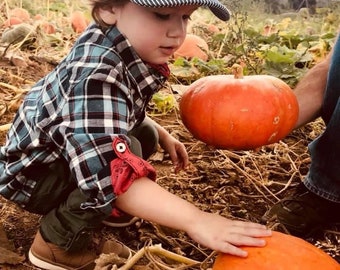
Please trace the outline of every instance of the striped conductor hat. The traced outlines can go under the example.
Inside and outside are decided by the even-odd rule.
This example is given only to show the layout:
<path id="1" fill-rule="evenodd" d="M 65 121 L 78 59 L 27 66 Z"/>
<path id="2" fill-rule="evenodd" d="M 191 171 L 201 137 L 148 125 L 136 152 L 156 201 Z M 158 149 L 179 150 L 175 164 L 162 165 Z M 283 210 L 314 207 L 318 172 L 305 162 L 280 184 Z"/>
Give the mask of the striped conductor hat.
<path id="1" fill-rule="evenodd" d="M 188 5 L 192 5 L 205 6 L 209 8 L 215 16 L 224 21 L 228 21 L 230 17 L 230 13 L 228 9 L 217 0 L 129 0 L 132 2 L 138 5 L 146 7 L 158 8 L 167 7 L 174 7 Z"/>

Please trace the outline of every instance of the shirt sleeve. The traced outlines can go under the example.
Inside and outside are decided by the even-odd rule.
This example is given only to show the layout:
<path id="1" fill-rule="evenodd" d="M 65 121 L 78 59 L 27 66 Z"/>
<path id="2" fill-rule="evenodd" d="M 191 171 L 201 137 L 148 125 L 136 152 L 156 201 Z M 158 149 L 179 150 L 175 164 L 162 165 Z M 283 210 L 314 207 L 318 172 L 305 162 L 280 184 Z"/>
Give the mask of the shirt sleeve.
<path id="1" fill-rule="evenodd" d="M 113 200 L 116 196 L 113 192 L 110 176 L 109 164 L 116 157 L 112 148 L 112 143 L 115 137 L 122 136 L 128 140 L 126 135 L 129 128 L 130 112 L 133 108 L 130 99 L 129 90 L 123 78 L 116 77 L 121 73 L 114 74 L 106 69 L 100 70 L 96 69 L 93 75 L 89 74 L 82 80 L 78 80 L 71 88 L 68 94 L 68 98 L 50 132 L 56 143 L 63 145 L 63 155 L 70 165 L 71 172 L 77 181 L 80 188 L 94 197 L 101 203 L 106 203 Z"/>

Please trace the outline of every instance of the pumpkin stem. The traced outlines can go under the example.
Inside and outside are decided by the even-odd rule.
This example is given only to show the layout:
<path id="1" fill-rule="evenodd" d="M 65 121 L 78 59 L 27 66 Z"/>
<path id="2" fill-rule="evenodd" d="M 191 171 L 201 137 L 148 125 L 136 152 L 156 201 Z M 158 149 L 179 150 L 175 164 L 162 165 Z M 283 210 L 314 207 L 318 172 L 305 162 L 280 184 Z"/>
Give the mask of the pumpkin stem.
<path id="1" fill-rule="evenodd" d="M 232 69 L 233 74 L 235 79 L 242 79 L 243 77 L 243 67 L 241 65 L 237 64 L 233 64 Z"/>

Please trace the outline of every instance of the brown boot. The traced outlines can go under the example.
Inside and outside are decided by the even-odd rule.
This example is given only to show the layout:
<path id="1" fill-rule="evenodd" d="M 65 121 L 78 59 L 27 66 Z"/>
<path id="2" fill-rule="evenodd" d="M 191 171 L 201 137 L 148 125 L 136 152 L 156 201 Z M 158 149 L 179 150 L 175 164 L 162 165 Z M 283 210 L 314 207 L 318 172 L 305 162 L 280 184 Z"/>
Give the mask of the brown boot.
<path id="1" fill-rule="evenodd" d="M 291 234 L 303 238 L 308 238 L 312 236 L 316 233 L 330 224 L 340 222 L 340 203 L 336 203 L 320 197 L 306 188 L 306 186 L 301 182 L 293 193 L 272 206 L 272 208 L 267 211 L 262 218 L 263 223 L 268 225 L 279 224 L 283 226 L 283 228 Z"/>
<path id="2" fill-rule="evenodd" d="M 91 251 L 86 249 L 76 252 L 65 251 L 65 250 L 51 243 L 45 241 L 42 237 L 39 231 L 38 231 L 29 252 L 29 259 L 32 264 L 38 267 L 43 269 L 54 270 L 82 270 L 93 269 L 95 266 L 95 259 L 98 257 L 95 251 Z M 111 253 L 115 253 L 121 257 L 126 258 L 131 257 L 131 250 L 124 245 L 114 241 L 109 241 L 105 243 L 100 252 Z"/>

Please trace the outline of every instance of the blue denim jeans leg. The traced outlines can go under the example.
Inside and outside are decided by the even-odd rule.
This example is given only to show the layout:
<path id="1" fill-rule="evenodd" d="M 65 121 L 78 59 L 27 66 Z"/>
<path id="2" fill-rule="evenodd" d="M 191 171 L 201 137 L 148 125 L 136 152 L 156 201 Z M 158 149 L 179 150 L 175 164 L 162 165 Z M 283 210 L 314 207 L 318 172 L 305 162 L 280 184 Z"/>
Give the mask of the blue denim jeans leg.
<path id="1" fill-rule="evenodd" d="M 308 189 L 320 196 L 331 201 L 340 203 L 340 39 L 339 36 L 335 44 L 328 75 L 326 88 L 321 115 L 326 125 L 325 131 L 309 145 L 309 149 L 311 156 L 311 165 L 307 176 L 304 183 Z"/>

